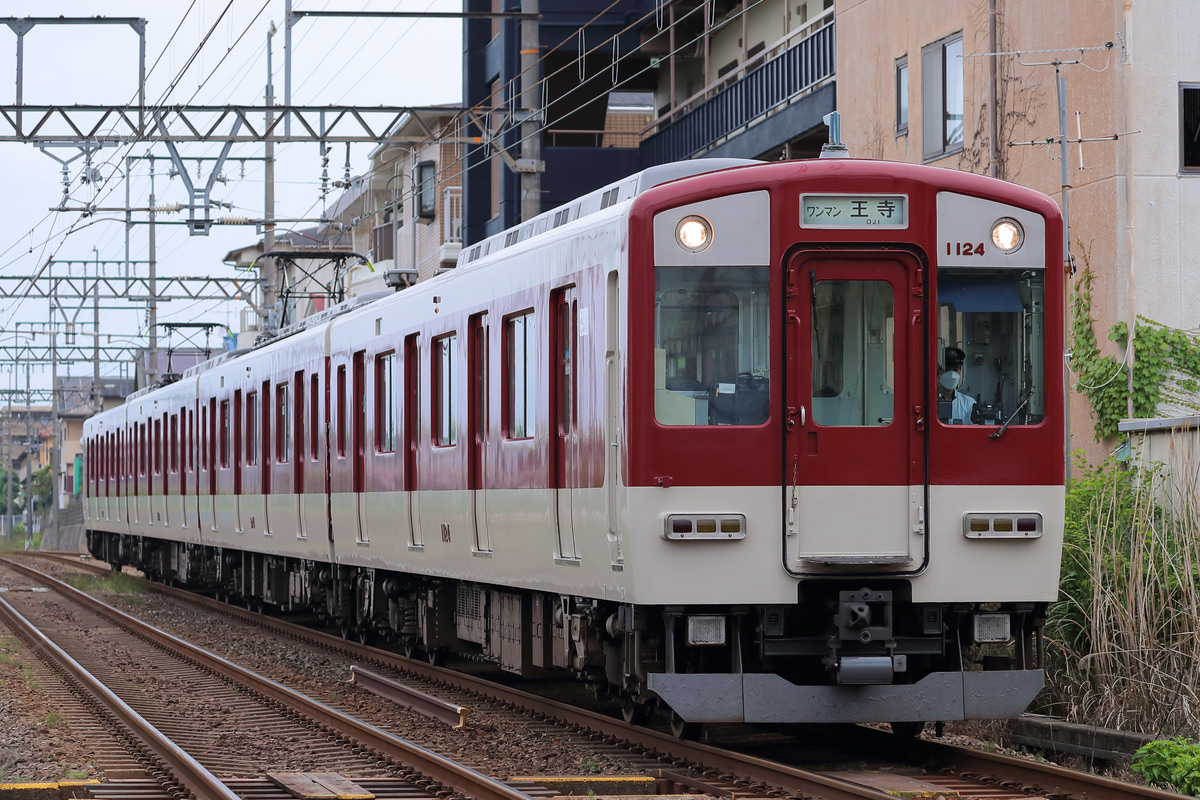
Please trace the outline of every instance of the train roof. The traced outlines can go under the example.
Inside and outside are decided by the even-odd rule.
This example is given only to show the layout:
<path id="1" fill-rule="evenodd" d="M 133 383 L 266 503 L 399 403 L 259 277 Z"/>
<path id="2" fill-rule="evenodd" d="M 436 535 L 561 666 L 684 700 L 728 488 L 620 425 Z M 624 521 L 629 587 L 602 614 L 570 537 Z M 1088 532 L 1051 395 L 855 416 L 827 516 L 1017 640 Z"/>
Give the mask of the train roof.
<path id="1" fill-rule="evenodd" d="M 461 251 L 456 266 L 461 267 L 553 229 L 629 200 L 655 186 L 692 176 L 736 167 L 762 163 L 754 160 L 731 158 L 713 158 L 675 162 L 651 167 L 605 186 L 490 237 Z"/>

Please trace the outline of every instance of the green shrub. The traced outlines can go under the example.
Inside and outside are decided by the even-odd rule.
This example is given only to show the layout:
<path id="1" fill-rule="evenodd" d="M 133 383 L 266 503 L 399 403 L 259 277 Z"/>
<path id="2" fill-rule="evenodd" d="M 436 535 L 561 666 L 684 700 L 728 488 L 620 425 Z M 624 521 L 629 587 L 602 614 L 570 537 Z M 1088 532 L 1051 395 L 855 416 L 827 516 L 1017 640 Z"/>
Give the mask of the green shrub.
<path id="1" fill-rule="evenodd" d="M 1140 748 L 1135 754 L 1132 765 L 1133 770 L 1144 775 L 1149 783 L 1162 787 L 1166 787 L 1187 796 L 1200 796 L 1200 745 L 1194 744 L 1181 737 L 1170 739 L 1153 741 Z"/>

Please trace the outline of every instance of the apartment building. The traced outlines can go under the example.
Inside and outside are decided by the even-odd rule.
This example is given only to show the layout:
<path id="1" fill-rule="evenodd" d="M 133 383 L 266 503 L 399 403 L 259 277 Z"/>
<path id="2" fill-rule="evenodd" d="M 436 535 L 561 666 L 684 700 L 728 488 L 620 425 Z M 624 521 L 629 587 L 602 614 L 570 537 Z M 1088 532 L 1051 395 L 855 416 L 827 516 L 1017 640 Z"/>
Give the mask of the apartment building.
<path id="1" fill-rule="evenodd" d="M 1066 209 L 1069 227 L 1062 266 L 1072 274 L 1074 310 L 1089 315 L 1102 353 L 1112 356 L 1110 375 L 1087 374 L 1078 359 L 1070 376 L 1072 445 L 1099 459 L 1113 448 L 1112 440 L 1095 442 L 1096 414 L 1083 388 L 1108 379 L 1124 381 L 1116 366 L 1136 361 L 1138 352 L 1108 338 L 1115 326 L 1141 324 L 1193 333 L 1200 327 L 1200 259 L 1194 246 L 1200 233 L 1190 222 L 1190 210 L 1200 206 L 1200 53 L 1193 34 L 1200 22 L 1200 6 L 1189 0 L 1072 0 L 1056 3 L 1016 0 L 840 0 L 836 3 L 838 104 L 844 138 L 854 156 L 917 162 L 993 175 L 1049 193 Z M 1156 407 L 1137 416 L 1179 417 L 1200 411 L 1184 364 L 1174 364 Z"/>

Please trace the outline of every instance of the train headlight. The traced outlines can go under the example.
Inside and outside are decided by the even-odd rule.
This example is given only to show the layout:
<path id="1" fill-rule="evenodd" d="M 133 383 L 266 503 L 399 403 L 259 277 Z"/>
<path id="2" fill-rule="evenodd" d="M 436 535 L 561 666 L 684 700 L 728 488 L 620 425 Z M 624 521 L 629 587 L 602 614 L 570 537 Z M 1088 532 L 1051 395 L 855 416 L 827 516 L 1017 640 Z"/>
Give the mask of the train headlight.
<path id="1" fill-rule="evenodd" d="M 991 235 L 993 243 L 1000 251 L 1006 254 L 1012 253 L 1020 248 L 1024 240 L 1024 232 L 1022 227 L 1016 220 L 1009 218 L 1001 218 L 993 224 Z"/>
<path id="2" fill-rule="evenodd" d="M 680 247 L 689 252 L 696 253 L 703 251 L 710 245 L 713 237 L 712 227 L 708 220 L 700 216 L 692 215 L 682 219 L 676 226 L 676 240 Z"/>

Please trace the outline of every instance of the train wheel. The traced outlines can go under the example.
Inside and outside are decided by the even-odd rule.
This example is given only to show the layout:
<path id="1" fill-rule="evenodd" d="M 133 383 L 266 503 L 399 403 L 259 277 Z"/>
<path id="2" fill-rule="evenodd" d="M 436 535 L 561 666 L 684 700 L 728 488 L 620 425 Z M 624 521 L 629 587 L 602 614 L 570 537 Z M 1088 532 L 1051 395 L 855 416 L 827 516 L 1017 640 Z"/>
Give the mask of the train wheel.
<path id="1" fill-rule="evenodd" d="M 698 738 L 702 728 L 702 724 L 687 722 L 673 710 L 669 712 L 669 723 L 671 732 L 674 737 L 681 740 Z"/>
<path id="2" fill-rule="evenodd" d="M 409 636 L 411 637 L 405 637 L 402 642 L 402 651 L 405 657 L 412 659 L 418 658 L 419 650 L 419 642 L 415 639 L 417 638 Z"/>
<path id="3" fill-rule="evenodd" d="M 643 703 L 639 703 L 627 695 L 623 695 L 619 700 L 622 718 L 627 724 L 634 725 L 640 725 L 644 724 L 648 717 L 648 711 L 647 706 Z"/>
<path id="4" fill-rule="evenodd" d="M 355 629 L 354 636 L 356 641 L 363 645 L 371 645 L 374 640 L 373 630 L 369 627 L 364 625 L 360 625 Z"/>
<path id="5" fill-rule="evenodd" d="M 921 721 L 907 721 L 905 722 L 891 722 L 890 726 L 894 735 L 908 739 L 916 738 L 924 730 L 925 722 Z"/>
<path id="6" fill-rule="evenodd" d="M 429 648 L 426 653 L 426 660 L 431 665 L 440 667 L 445 666 L 448 654 L 445 648 L 437 647 L 435 648 Z"/>

